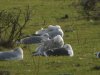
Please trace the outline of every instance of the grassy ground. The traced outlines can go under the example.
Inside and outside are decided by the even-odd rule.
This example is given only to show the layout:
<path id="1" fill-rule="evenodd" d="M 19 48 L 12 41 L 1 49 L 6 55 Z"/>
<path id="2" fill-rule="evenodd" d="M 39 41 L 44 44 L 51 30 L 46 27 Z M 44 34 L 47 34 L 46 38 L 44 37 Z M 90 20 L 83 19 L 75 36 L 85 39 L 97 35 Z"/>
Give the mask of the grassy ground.
<path id="1" fill-rule="evenodd" d="M 25 6 L 29 5 L 33 8 L 33 12 L 32 19 L 24 31 L 25 34 L 29 34 L 34 33 L 34 32 L 42 27 L 46 27 L 51 24 L 54 25 L 61 25 L 65 35 L 64 34 L 64 39 L 65 43 L 68 43 L 72 45 L 73 49 L 75 54 L 74 57 L 66 57 L 62 56 L 58 57 L 32 57 L 31 54 L 35 49 L 36 47 L 36 45 L 28 45 L 30 46 L 20 45 L 23 47 L 24 53 L 24 60 L 22 61 L 0 61 L 0 74 L 2 70 L 3 71 L 9 71 L 10 73 L 10 75 L 100 75 L 100 69 L 98 70 L 94 69 L 95 66 L 99 66 L 100 68 L 100 59 L 96 58 L 97 57 L 93 54 L 95 53 L 99 51 L 100 51 L 100 46 L 99 48 L 100 42 L 100 22 L 98 21 L 91 22 L 80 18 L 80 13 L 77 12 L 77 10 L 80 11 L 80 10 L 78 7 L 77 0 L 0 0 L 0 10 L 13 8 L 14 7 L 18 7 L 25 8 Z M 69 16 L 69 18 L 65 20 L 62 20 L 61 17 L 62 17 L 66 14 L 70 15 Z M 44 22 L 45 20 L 45 24 Z"/>

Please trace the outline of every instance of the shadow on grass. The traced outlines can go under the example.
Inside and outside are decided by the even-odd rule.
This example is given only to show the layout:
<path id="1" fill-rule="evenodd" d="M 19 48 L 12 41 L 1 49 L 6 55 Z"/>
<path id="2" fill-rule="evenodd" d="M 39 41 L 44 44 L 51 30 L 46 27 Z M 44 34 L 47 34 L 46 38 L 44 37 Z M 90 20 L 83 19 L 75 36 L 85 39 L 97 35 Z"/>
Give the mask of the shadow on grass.
<path id="1" fill-rule="evenodd" d="M 0 70 L 0 75 L 10 75 L 10 73 L 11 72 L 7 71 Z"/>
<path id="2" fill-rule="evenodd" d="M 97 65 L 93 67 L 92 70 L 96 70 L 100 71 L 100 66 L 97 66 Z"/>

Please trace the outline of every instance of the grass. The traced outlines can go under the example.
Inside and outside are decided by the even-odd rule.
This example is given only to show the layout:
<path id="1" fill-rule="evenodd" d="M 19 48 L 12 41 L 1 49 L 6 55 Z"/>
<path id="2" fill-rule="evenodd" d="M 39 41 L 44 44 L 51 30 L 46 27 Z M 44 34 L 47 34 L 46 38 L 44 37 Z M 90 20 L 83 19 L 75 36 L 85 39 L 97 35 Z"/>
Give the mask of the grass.
<path id="1" fill-rule="evenodd" d="M 42 27 L 44 27 L 44 28 L 51 24 L 54 25 L 61 25 L 65 35 L 64 38 L 65 43 L 68 43 L 72 45 L 73 49 L 75 54 L 74 57 L 64 57 L 66 56 L 52 57 L 53 56 L 46 58 L 48 57 L 32 57 L 31 54 L 35 49 L 36 47 L 36 45 L 28 45 L 30 46 L 21 45 L 24 51 L 24 60 L 20 61 L 0 61 L 0 71 L 9 71 L 10 73 L 10 75 L 98 75 L 100 74 L 100 70 L 98 70 L 92 69 L 96 66 L 100 66 L 100 59 L 97 59 L 95 55 L 93 54 L 95 53 L 99 51 L 100 51 L 100 46 L 99 48 L 100 42 L 100 22 L 98 21 L 91 22 L 84 19 L 80 19 L 80 13 L 77 12 L 78 8 L 77 0 L 37 0 L 0 0 L 0 10 L 13 8 L 14 7 L 18 7 L 25 8 L 25 6 L 29 5 L 33 8 L 33 12 L 32 19 L 25 29 L 24 32 L 25 34 L 29 34 L 34 33 L 34 32 Z M 63 21 L 56 20 L 64 16 L 66 14 L 70 15 L 69 16 L 69 18 Z M 44 22 L 45 19 L 45 24 Z"/>

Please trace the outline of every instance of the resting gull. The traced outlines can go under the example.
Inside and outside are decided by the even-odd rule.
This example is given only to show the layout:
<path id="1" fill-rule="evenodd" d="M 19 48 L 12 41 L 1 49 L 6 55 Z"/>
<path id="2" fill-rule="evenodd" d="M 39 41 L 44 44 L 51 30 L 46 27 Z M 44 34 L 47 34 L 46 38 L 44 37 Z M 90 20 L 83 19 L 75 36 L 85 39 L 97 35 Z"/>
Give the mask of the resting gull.
<path id="1" fill-rule="evenodd" d="M 49 25 L 47 29 L 40 28 L 42 29 L 35 32 L 37 33 L 34 34 L 43 35 L 44 33 L 48 33 L 50 37 L 51 38 L 52 38 L 58 35 L 61 35 L 62 38 L 64 35 L 63 31 L 59 25 L 53 26 L 54 25 Z"/>
<path id="2" fill-rule="evenodd" d="M 47 56 L 46 53 L 47 51 L 59 48 L 63 47 L 64 43 L 64 42 L 63 38 L 59 35 L 55 36 L 53 39 L 49 39 L 49 38 L 46 40 L 41 42 L 41 45 L 40 43 L 39 47 L 36 48 L 36 53 L 33 55 L 43 55 Z"/>
<path id="3" fill-rule="evenodd" d="M 3 52 L 0 52 L 0 60 L 22 60 L 23 58 L 23 52 L 22 48 L 19 47 L 12 50 Z"/>
<path id="4" fill-rule="evenodd" d="M 45 52 L 46 56 L 70 56 L 70 57 L 74 56 L 74 53 L 72 48 L 70 44 L 65 44 L 62 48 L 52 49 L 54 50 L 49 50 Z M 31 54 L 34 55 L 36 53 L 34 52 Z M 45 56 L 44 54 L 43 56 Z"/>
<path id="5" fill-rule="evenodd" d="M 48 33 L 46 33 L 40 36 L 32 36 L 24 38 L 19 41 L 16 42 L 16 44 L 34 44 L 41 43 L 42 40 L 47 38 L 44 37 L 48 37 L 49 39 L 49 37 Z"/>

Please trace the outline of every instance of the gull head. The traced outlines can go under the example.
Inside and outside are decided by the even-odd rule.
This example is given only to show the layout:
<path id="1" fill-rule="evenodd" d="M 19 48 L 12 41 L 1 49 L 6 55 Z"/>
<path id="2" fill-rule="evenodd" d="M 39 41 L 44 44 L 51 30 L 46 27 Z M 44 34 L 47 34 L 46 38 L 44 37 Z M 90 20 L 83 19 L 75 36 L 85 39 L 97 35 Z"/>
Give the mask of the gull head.
<path id="1" fill-rule="evenodd" d="M 48 33 L 44 33 L 41 37 L 42 37 L 42 40 L 48 40 L 49 38 L 49 34 Z"/>
<path id="2" fill-rule="evenodd" d="M 15 54 L 17 54 L 21 61 L 23 58 L 23 49 L 20 47 L 14 49 Z"/>

